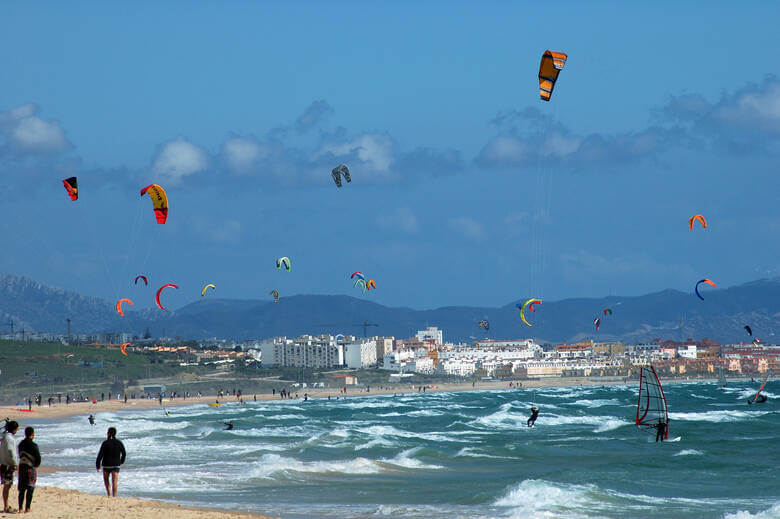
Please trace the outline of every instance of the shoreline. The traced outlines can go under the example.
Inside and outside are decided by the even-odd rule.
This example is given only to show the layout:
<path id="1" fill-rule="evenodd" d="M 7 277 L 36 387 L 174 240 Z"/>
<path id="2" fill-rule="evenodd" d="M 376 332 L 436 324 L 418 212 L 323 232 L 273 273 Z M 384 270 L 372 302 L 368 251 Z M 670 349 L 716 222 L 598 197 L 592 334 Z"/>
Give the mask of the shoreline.
<path id="1" fill-rule="evenodd" d="M 135 410 L 157 408 L 169 408 L 187 405 L 210 404 L 219 401 L 221 405 L 234 404 L 240 402 L 234 395 L 220 397 L 213 396 L 165 398 L 161 406 L 158 399 L 142 399 L 128 400 L 126 405 L 123 400 L 100 401 L 96 403 L 86 402 L 75 402 L 68 404 L 60 404 L 33 406 L 31 412 L 17 406 L 0 406 L 0 418 L 7 418 L 21 422 L 36 422 L 40 420 L 55 420 L 61 418 L 105 412 L 120 412 L 124 410 Z M 522 389 L 554 387 L 624 385 L 637 384 L 636 380 L 630 379 L 624 382 L 619 380 L 595 380 L 584 377 L 573 377 L 567 378 L 551 377 L 535 380 L 488 381 L 456 383 L 426 384 L 426 393 Z M 339 388 L 297 388 L 298 399 L 302 399 L 305 392 L 309 398 L 352 398 L 391 394 L 418 394 L 417 386 L 401 385 L 397 387 L 374 387 L 368 392 L 357 387 L 349 387 L 346 394 L 340 393 Z M 252 394 L 242 395 L 244 402 L 253 402 L 255 395 L 258 401 L 281 400 L 278 394 Z M 717 382 L 716 377 L 688 379 L 677 378 L 665 380 L 663 384 L 703 382 Z M 748 380 L 746 377 L 728 379 L 732 382 Z M 522 387 L 516 387 L 516 383 L 521 383 Z M 509 387 L 511 381 L 513 386 Z"/>

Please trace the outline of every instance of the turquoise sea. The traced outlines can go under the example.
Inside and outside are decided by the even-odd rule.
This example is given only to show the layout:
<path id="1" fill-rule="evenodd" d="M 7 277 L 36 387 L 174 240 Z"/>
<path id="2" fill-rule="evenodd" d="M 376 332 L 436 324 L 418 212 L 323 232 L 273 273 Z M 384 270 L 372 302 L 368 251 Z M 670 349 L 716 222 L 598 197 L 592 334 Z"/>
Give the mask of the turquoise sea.
<path id="1" fill-rule="evenodd" d="M 732 382 L 724 389 L 712 383 L 669 383 L 665 385 L 670 412 L 669 442 L 655 443 L 655 436 L 634 426 L 637 386 L 596 386 L 351 397 L 345 400 L 274 401 L 231 403 L 217 409 L 201 405 L 171 408 L 169 418 L 159 409 L 96 414 L 98 425 L 91 428 L 82 416 L 38 425 L 36 435 L 46 465 L 68 469 L 39 477 L 39 483 L 102 494 L 102 478 L 94 471 L 94 458 L 108 426 L 116 426 L 129 454 L 120 476 L 120 493 L 187 504 L 252 511 L 287 518 L 409 518 L 432 519 L 479 518 L 780 518 L 780 410 L 776 399 L 780 391 L 780 381 L 769 381 L 766 404 L 746 405 L 759 383 Z M 541 409 L 536 428 L 524 426 L 532 403 Z M 236 429 L 227 432 L 221 422 L 233 419 Z"/>

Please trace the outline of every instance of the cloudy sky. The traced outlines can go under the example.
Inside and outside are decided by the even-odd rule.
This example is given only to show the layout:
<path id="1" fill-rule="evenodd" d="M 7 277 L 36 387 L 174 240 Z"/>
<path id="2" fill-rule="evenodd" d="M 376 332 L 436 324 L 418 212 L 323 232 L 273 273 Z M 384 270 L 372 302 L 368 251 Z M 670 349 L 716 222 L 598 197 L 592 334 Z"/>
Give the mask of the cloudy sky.
<path id="1" fill-rule="evenodd" d="M 543 4 L 496 2 L 194 2 L 72 3 L 19 1 L 0 6 L 0 170 L 6 193 L 0 206 L 0 271 L 111 300 L 131 296 L 141 308 L 152 304 L 151 294 L 131 284 L 137 274 L 146 274 L 153 286 L 174 282 L 182 289 L 165 297 L 173 308 L 197 300 L 203 283 L 217 284 L 216 297 L 268 299 L 273 287 L 283 294 L 359 294 L 348 279 L 356 269 L 377 281 L 377 290 L 362 296 L 383 304 L 419 308 L 455 305 L 500 305 L 528 296 L 551 298 L 639 294 L 669 288 L 689 290 L 704 276 L 726 286 L 780 274 L 780 61 L 779 4 L 758 2 L 693 4 L 604 2 Z M 545 48 L 569 53 L 550 104 L 539 100 L 537 72 Z M 171 201 L 168 224 L 156 225 L 149 198 L 138 194 L 149 183 L 163 184 Z M 338 190 L 329 173 L 338 163 L 349 164 L 353 181 Z M 79 178 L 80 200 L 71 203 L 60 180 L 73 175 Z M 688 230 L 688 218 L 698 212 L 708 217 L 708 229 Z M 282 255 L 292 258 L 292 273 L 277 272 L 273 262 Z"/>

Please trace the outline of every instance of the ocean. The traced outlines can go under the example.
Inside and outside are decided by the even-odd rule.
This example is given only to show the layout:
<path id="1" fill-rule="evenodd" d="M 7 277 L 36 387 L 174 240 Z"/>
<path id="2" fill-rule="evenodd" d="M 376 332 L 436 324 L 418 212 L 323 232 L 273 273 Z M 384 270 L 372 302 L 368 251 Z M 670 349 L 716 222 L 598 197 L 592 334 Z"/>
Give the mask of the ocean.
<path id="1" fill-rule="evenodd" d="M 760 384 L 740 381 L 719 389 L 714 383 L 668 383 L 664 385 L 670 412 L 669 442 L 655 443 L 655 435 L 634 426 L 637 386 L 592 386 L 353 397 L 346 399 L 281 400 L 226 404 L 219 408 L 198 405 L 169 408 L 171 417 L 159 409 L 97 414 L 94 428 L 82 416 L 37 425 L 36 434 L 46 465 L 67 470 L 39 476 L 39 484 L 103 494 L 102 477 L 94 471 L 94 458 L 108 426 L 116 426 L 129 454 L 120 476 L 120 494 L 192 505 L 250 511 L 288 518 L 388 518 L 423 519 L 487 518 L 702 518 L 755 519 L 780 518 L 780 420 L 777 397 L 780 381 L 769 381 L 767 403 L 748 406 L 746 400 Z M 535 428 L 525 427 L 531 404 L 541 408 Z M 227 432 L 221 422 L 233 419 L 236 429 Z"/>

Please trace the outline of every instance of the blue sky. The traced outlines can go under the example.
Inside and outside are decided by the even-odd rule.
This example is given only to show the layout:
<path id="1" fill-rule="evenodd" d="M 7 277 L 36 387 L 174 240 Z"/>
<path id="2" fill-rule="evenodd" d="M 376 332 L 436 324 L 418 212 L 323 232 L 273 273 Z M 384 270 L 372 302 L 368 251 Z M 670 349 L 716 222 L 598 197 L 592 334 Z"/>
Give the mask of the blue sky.
<path id="1" fill-rule="evenodd" d="M 724 286 L 780 275 L 780 180 L 780 109 L 779 4 L 754 2 L 701 4 L 604 2 L 543 4 L 498 2 L 203 2 L 110 3 L 6 2 L 0 9 L 0 170 L 8 195 L 0 206 L 0 230 L 4 238 L 0 271 L 112 300 L 130 296 L 141 307 L 152 305 L 152 297 L 131 284 L 136 274 L 148 274 L 152 286 L 175 282 L 182 290 L 165 296 L 173 308 L 197 300 L 203 283 L 215 283 L 218 297 L 269 299 L 268 292 L 360 295 L 347 278 L 356 269 L 375 279 L 379 289 L 363 296 L 382 304 L 420 308 L 454 305 L 501 305 L 528 296 L 551 298 L 638 294 L 669 288 L 689 290 L 704 276 Z M 566 51 L 569 56 L 550 103 L 539 101 L 537 70 L 544 49 Z M 138 197 L 140 188 L 153 182 L 166 187 L 172 208 L 167 225 L 155 224 L 149 199 Z M 329 170 L 343 161 L 351 167 L 353 182 L 337 189 Z M 71 203 L 60 180 L 73 174 L 79 177 L 81 199 Z M 707 230 L 688 231 L 687 219 L 698 212 L 709 218 Z M 281 274 L 273 266 L 278 256 L 291 257 L 294 271 Z"/>

